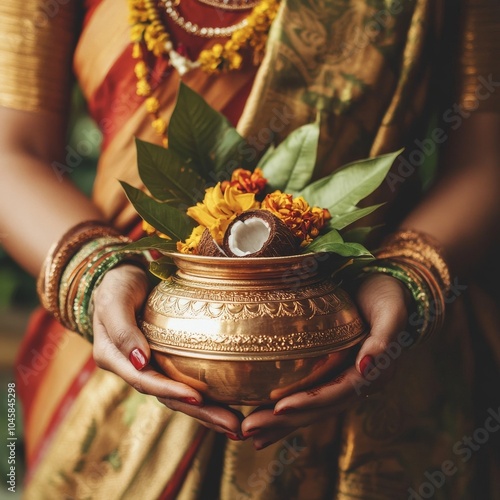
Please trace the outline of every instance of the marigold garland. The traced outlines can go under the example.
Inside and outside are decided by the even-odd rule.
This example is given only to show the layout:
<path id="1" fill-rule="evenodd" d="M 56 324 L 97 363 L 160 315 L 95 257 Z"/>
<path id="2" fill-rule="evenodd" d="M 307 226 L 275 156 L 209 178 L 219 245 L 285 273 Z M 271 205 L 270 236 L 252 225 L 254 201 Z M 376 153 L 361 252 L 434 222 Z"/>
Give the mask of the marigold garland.
<path id="1" fill-rule="evenodd" d="M 240 52 L 247 47 L 251 47 L 253 51 L 253 61 L 255 65 L 259 64 L 263 56 L 269 29 L 278 11 L 279 0 L 261 0 L 252 10 L 246 20 L 246 25 L 234 32 L 228 41 L 223 44 L 217 43 L 210 48 L 201 51 L 197 60 L 193 62 L 188 60 L 175 51 L 173 45 L 160 17 L 155 0 L 128 0 L 129 14 L 130 35 L 132 46 L 132 57 L 137 60 L 134 70 L 137 79 L 136 94 L 145 98 L 146 109 L 152 116 L 152 126 L 162 139 L 162 145 L 167 147 L 168 143 L 166 135 L 167 123 L 159 114 L 160 103 L 157 98 L 151 95 L 150 74 L 144 59 L 144 48 L 157 57 L 165 56 L 177 60 L 176 66 L 181 73 L 197 66 L 202 70 L 212 74 L 240 69 L 243 59 Z"/>

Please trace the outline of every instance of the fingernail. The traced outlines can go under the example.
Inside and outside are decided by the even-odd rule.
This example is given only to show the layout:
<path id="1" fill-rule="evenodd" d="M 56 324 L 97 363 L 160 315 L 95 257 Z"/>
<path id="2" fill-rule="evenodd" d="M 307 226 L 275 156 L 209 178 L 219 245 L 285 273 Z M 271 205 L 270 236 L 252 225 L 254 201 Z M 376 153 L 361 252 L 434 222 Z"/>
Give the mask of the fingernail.
<path id="1" fill-rule="evenodd" d="M 243 434 L 245 438 L 250 437 L 259 432 L 260 430 L 260 428 L 255 427 L 243 432 Z"/>
<path id="2" fill-rule="evenodd" d="M 241 441 L 241 439 L 238 435 L 230 433 L 226 433 L 225 436 L 234 441 Z"/>
<path id="3" fill-rule="evenodd" d="M 374 365 L 374 358 L 370 355 L 365 355 L 361 360 L 359 364 L 360 371 L 364 378 L 366 378 L 373 367 Z"/>
<path id="4" fill-rule="evenodd" d="M 283 408 L 276 410 L 276 409 L 273 411 L 274 415 L 282 415 L 286 414 L 295 410 L 295 408 L 289 407 L 283 407 Z"/>
<path id="5" fill-rule="evenodd" d="M 144 353 L 139 348 L 135 348 L 130 352 L 129 357 L 130 361 L 136 369 L 137 370 L 141 370 L 145 367 L 147 363 L 147 359 Z"/>
<path id="6" fill-rule="evenodd" d="M 269 446 L 274 442 L 271 441 L 267 441 L 260 445 L 256 444 L 254 444 L 254 448 L 258 451 L 259 450 L 261 450 Z"/>
<path id="7" fill-rule="evenodd" d="M 179 399 L 181 400 L 181 401 L 187 404 L 195 406 L 202 406 L 202 403 L 195 398 L 193 397 L 184 397 Z"/>

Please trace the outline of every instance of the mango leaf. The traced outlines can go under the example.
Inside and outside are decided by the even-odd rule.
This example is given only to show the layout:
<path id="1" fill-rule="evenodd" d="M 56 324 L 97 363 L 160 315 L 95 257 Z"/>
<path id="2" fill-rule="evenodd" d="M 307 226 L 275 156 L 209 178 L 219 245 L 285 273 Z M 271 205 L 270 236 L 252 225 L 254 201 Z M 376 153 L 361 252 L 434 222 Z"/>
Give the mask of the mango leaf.
<path id="1" fill-rule="evenodd" d="M 231 172 L 236 168 L 251 168 L 249 161 L 255 159 L 257 153 L 253 150 L 224 116 L 213 108 L 197 93 L 181 82 L 176 104 L 170 122 L 168 132 L 169 148 L 173 150 L 185 161 L 189 161 L 199 174 L 208 179 L 218 180 L 230 178 Z"/>
<path id="2" fill-rule="evenodd" d="M 371 256 L 362 256 L 350 259 L 345 261 L 344 264 L 335 269 L 332 276 L 335 280 L 344 281 L 348 283 L 352 283 L 356 279 L 363 268 L 368 264 L 374 260 L 374 256 L 370 255 Z"/>
<path id="3" fill-rule="evenodd" d="M 363 208 L 357 208 L 357 207 L 352 210 L 339 215 L 334 215 L 328 223 L 327 227 L 339 230 L 364 217 L 368 215 L 383 205 L 383 203 Z"/>
<path id="4" fill-rule="evenodd" d="M 361 200 L 373 192 L 383 181 L 396 158 L 403 150 L 377 157 L 361 160 L 347 165 L 329 175 L 310 184 L 299 193 L 312 205 L 328 208 L 333 215 L 350 211 Z"/>
<path id="5" fill-rule="evenodd" d="M 163 280 L 167 279 L 169 277 L 174 274 L 177 268 L 173 261 L 170 257 L 163 257 L 150 263 L 149 269 L 152 274 Z"/>
<path id="6" fill-rule="evenodd" d="M 183 240 L 189 236 L 195 226 L 195 222 L 183 212 L 165 203 L 161 203 L 145 194 L 140 190 L 122 181 L 119 181 L 124 189 L 127 196 L 140 216 L 159 231 L 167 235 L 175 241 Z"/>
<path id="7" fill-rule="evenodd" d="M 142 251 L 152 249 L 167 251 L 176 251 L 176 241 L 172 240 L 168 240 L 155 235 L 153 236 L 144 237 L 136 241 L 125 246 L 124 249 L 134 251 Z"/>
<path id="8" fill-rule="evenodd" d="M 343 239 L 348 242 L 353 242 L 363 244 L 371 233 L 376 229 L 380 228 L 383 225 L 377 225 L 375 226 L 369 226 L 357 227 L 344 232 L 343 235 Z"/>
<path id="9" fill-rule="evenodd" d="M 198 173 L 194 172 L 190 165 L 186 165 L 174 151 L 160 146 L 136 139 L 137 158 L 139 175 L 144 184 L 155 198 L 161 201 L 165 201 L 172 205 L 175 203 L 189 206 L 203 198 L 206 182 Z"/>
<path id="10" fill-rule="evenodd" d="M 310 182 L 314 169 L 316 163 L 318 142 L 320 129 L 318 120 L 316 122 L 304 125 L 296 129 L 288 135 L 286 139 L 282 142 L 269 154 L 264 155 L 258 165 L 263 171 L 264 176 L 268 179 L 268 184 L 272 191 L 277 189 L 289 193 L 294 193 L 304 188 Z"/>
<path id="11" fill-rule="evenodd" d="M 373 255 L 368 250 L 358 243 L 348 243 L 344 242 L 342 236 L 335 230 L 333 229 L 325 234 L 314 239 L 305 249 L 306 251 L 315 252 L 330 252 L 346 257 L 356 257 L 369 256 Z"/>

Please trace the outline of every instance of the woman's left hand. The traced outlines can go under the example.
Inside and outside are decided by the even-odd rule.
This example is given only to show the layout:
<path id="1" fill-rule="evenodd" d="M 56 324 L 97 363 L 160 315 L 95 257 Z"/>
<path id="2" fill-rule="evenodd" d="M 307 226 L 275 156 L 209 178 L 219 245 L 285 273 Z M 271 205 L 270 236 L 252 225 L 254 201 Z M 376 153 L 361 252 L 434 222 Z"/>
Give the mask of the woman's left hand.
<path id="1" fill-rule="evenodd" d="M 361 313 L 369 326 L 369 334 L 361 346 L 354 365 L 324 384 L 286 397 L 277 402 L 273 409 L 257 409 L 242 422 L 243 437 L 253 437 L 255 449 L 262 449 L 279 440 L 300 427 L 304 427 L 339 413 L 371 393 L 379 391 L 387 380 L 393 376 L 399 356 L 412 341 L 410 335 L 404 331 L 408 318 L 408 304 L 411 298 L 404 285 L 394 278 L 380 274 L 370 276 L 364 280 L 357 292 L 357 302 Z"/>

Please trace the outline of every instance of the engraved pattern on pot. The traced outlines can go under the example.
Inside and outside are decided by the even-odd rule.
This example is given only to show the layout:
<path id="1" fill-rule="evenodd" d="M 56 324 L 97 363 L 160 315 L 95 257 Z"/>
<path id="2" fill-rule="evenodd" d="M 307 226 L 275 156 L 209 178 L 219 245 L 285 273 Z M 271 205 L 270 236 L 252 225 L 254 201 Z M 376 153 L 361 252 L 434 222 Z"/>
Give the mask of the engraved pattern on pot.
<path id="1" fill-rule="evenodd" d="M 147 307 L 162 315 L 170 317 L 195 318 L 203 317 L 210 319 L 238 320 L 265 317 L 275 318 L 282 317 L 303 317 L 308 318 L 318 315 L 334 314 L 342 309 L 342 303 L 336 295 L 323 296 L 325 292 L 324 287 L 316 287 L 307 294 L 314 296 L 304 299 L 284 300 L 280 293 L 272 292 L 252 292 L 251 296 L 242 294 L 238 292 L 215 293 L 202 297 L 192 294 L 191 290 L 179 287 L 175 289 L 176 295 L 167 287 L 169 295 L 154 291 L 148 299 Z M 336 294 L 342 293 L 338 289 Z M 250 302 L 245 300 L 251 297 Z M 326 287 L 329 292 L 331 287 Z"/>
<path id="2" fill-rule="evenodd" d="M 194 349 L 202 351 L 246 353 L 253 352 L 267 353 L 272 352 L 295 351 L 303 349 L 309 349 L 330 344 L 340 345 L 358 336 L 363 327 L 361 319 L 357 318 L 350 322 L 319 332 L 315 332 L 313 336 L 308 332 L 296 332 L 281 336 L 276 336 L 263 334 L 241 335 L 228 335 L 221 333 L 210 335 L 199 332 L 182 332 L 168 328 L 160 328 L 144 321 L 141 323 L 141 328 L 148 340 L 161 346 L 169 346 L 177 348 Z"/>

